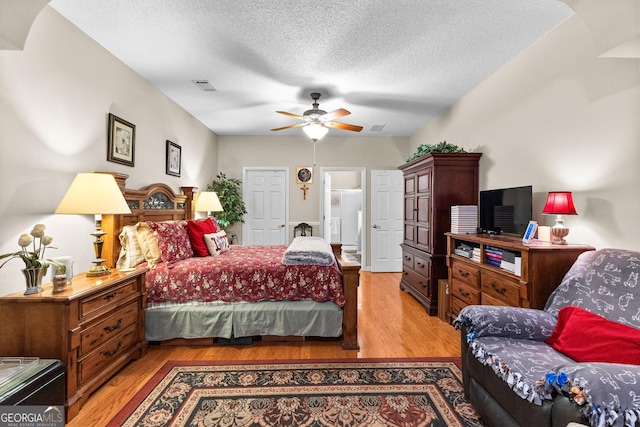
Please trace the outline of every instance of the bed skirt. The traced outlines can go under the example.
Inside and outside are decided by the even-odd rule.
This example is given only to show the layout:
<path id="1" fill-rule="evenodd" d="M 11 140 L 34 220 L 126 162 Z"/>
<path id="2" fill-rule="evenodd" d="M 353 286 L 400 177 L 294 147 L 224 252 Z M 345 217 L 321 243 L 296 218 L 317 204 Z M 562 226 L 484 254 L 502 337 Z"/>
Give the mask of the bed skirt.
<path id="1" fill-rule="evenodd" d="M 206 338 L 232 338 L 269 335 L 278 336 L 338 337 L 342 336 L 342 309 L 331 302 L 297 301 L 269 301 L 265 302 L 225 304 L 221 305 L 183 305 L 147 308 L 146 313 L 146 341 L 163 341 L 179 338 L 189 339 Z"/>

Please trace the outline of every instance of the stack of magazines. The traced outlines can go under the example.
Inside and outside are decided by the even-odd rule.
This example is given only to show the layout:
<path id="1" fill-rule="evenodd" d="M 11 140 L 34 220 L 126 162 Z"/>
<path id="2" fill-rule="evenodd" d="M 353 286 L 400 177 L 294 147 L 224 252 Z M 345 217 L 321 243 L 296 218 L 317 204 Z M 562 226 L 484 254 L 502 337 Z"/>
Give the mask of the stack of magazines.
<path id="1" fill-rule="evenodd" d="M 451 207 L 451 232 L 459 234 L 475 234 L 477 230 L 478 220 L 478 207 L 475 205 L 459 205 Z"/>

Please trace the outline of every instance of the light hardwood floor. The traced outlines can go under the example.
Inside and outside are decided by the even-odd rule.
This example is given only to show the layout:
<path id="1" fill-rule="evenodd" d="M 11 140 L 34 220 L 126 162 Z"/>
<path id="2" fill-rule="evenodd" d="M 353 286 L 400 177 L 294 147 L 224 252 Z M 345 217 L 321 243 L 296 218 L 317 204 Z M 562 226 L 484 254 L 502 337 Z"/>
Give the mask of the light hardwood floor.
<path id="1" fill-rule="evenodd" d="M 170 346 L 152 345 L 145 357 L 128 365 L 100 388 L 94 392 L 74 419 L 68 425 L 72 427 L 105 426 L 167 360 L 252 360 L 364 358 L 439 357 L 460 357 L 460 341 L 459 332 L 436 316 L 428 316 L 423 308 L 413 297 L 399 289 L 400 273 L 379 273 L 361 272 L 358 311 L 358 337 L 360 350 L 342 350 L 339 341 L 257 342 L 250 346 Z"/>

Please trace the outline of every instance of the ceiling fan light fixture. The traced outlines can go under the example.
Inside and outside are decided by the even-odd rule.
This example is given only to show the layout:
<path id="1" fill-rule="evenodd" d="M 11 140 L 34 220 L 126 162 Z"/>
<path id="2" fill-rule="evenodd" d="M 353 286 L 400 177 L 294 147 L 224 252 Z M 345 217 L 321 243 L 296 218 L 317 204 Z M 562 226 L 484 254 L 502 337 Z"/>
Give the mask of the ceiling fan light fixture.
<path id="1" fill-rule="evenodd" d="M 303 128 L 304 131 L 309 138 L 315 141 L 322 139 L 328 132 L 328 128 L 324 127 L 319 123 L 312 123 Z"/>

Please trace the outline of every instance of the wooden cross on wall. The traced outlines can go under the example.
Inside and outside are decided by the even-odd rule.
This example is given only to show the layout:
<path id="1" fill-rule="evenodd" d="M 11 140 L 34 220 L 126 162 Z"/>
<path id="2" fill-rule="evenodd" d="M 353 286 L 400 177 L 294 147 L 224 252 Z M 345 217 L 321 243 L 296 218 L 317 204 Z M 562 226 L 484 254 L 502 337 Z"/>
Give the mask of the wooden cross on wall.
<path id="1" fill-rule="evenodd" d="M 307 190 L 311 188 L 307 187 L 306 183 L 300 188 L 303 192 L 303 199 L 306 200 Z"/>

